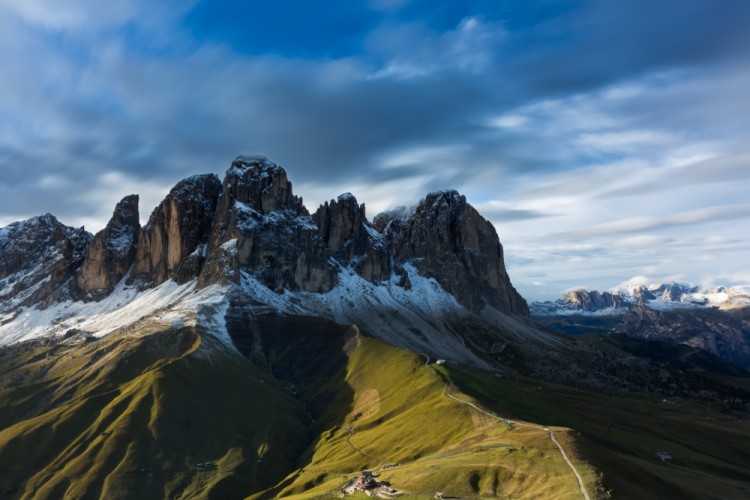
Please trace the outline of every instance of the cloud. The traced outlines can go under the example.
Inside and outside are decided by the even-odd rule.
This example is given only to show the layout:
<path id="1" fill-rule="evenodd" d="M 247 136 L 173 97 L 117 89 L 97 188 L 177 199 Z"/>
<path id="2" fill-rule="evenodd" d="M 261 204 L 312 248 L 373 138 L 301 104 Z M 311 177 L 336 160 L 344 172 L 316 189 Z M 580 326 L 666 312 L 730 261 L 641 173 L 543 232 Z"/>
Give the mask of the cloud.
<path id="1" fill-rule="evenodd" d="M 672 227 L 695 224 L 719 220 L 745 219 L 750 217 L 750 204 L 739 204 L 735 205 L 706 207 L 699 209 L 671 214 L 659 217 L 634 217 L 595 225 L 580 229 L 552 234 L 553 238 L 577 239 L 612 235 L 625 234 L 653 230 L 658 230 Z"/>
<path id="2" fill-rule="evenodd" d="M 659 248 L 675 241 L 674 239 L 656 235 L 640 235 L 619 239 L 613 242 L 612 244 L 617 247 L 632 249 L 649 249 Z"/>
<path id="3" fill-rule="evenodd" d="M 529 2 L 498 10 L 495 2 L 480 0 L 441 5 L 421 0 L 379 0 L 356 6 L 333 3 L 324 24 L 299 35 L 287 24 L 273 25 L 288 14 L 283 7 L 207 10 L 191 0 L 161 3 L 127 0 L 105 5 L 89 1 L 8 0 L 0 5 L 0 171 L 0 223 L 49 211 L 95 230 L 106 222 L 118 198 L 133 191 L 141 192 L 144 215 L 179 178 L 202 172 L 222 173 L 238 152 L 263 153 L 284 166 L 309 207 L 349 190 L 368 206 L 368 214 L 417 201 L 429 190 L 457 188 L 499 229 L 515 282 L 544 282 L 530 294 L 546 294 L 574 282 L 610 285 L 635 274 L 680 274 L 676 266 L 692 266 L 694 274 L 711 275 L 743 267 L 742 248 L 748 245 L 746 190 L 750 152 L 745 143 L 750 127 L 750 65 L 743 50 L 750 40 L 744 23 L 750 4 L 732 1 L 722 9 L 698 0 L 654 2 Z M 664 245 L 677 257 L 669 261 L 642 248 Z M 209 30 L 194 19 L 210 12 L 215 29 Z M 264 25 L 263 40 L 242 35 L 255 26 Z M 709 251 L 722 256 L 709 265 L 697 257 Z M 341 15 L 351 12 L 356 23 L 337 24 Z"/>
<path id="4" fill-rule="evenodd" d="M 474 207 L 486 218 L 492 221 L 496 224 L 501 223 L 518 222 L 551 217 L 555 217 L 557 214 L 543 212 L 538 210 L 528 209 L 510 208 L 506 206 L 501 202 L 495 201 L 489 201 L 491 202 L 475 204 Z"/>

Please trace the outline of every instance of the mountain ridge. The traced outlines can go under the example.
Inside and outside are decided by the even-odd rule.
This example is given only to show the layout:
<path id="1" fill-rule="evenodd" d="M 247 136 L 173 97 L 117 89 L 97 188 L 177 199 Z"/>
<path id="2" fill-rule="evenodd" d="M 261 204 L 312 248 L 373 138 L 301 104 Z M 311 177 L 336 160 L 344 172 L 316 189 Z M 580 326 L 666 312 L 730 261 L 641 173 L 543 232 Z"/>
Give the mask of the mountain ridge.
<path id="1" fill-rule="evenodd" d="M 588 312 L 605 312 L 614 313 L 618 310 L 638 305 L 644 305 L 654 309 L 666 309 L 695 306 L 725 309 L 750 307 L 750 285 L 732 286 L 717 285 L 711 286 L 702 286 L 671 281 L 646 285 L 622 286 L 603 291 L 578 288 L 567 290 L 559 300 L 533 302 L 530 307 L 534 315 L 563 314 L 567 311 Z"/>
<path id="2" fill-rule="evenodd" d="M 100 300 L 112 292 L 115 285 L 133 265 L 129 283 L 138 281 L 141 288 L 160 284 L 171 278 L 181 283 L 197 277 L 200 287 L 224 281 L 239 283 L 239 267 L 251 270 L 270 288 L 278 292 L 284 289 L 326 292 L 335 286 L 337 270 L 354 263 L 356 271 L 369 281 L 383 281 L 392 273 L 403 273 L 399 265 L 410 262 L 417 265 L 421 275 L 434 275 L 465 307 L 477 312 L 487 305 L 515 314 L 528 314 L 526 303 L 511 284 L 505 269 L 501 245 L 494 228 L 454 191 L 429 194 L 419 205 L 422 218 L 397 231 L 380 232 L 366 219 L 364 204 L 358 205 L 355 197 L 348 193 L 320 206 L 312 217 L 293 190 L 284 169 L 264 157 L 240 155 L 232 163 L 219 189 L 217 176 L 200 174 L 180 181 L 154 210 L 147 224 L 141 227 L 138 221 L 138 196 L 130 195 L 118 203 L 108 224 L 86 246 L 86 255 L 80 268 L 73 264 L 76 287 L 70 294 L 73 299 Z M 426 239 L 432 237 L 457 241 L 443 253 L 458 254 L 450 263 L 442 262 L 440 256 L 430 254 Z M 455 284 L 464 275 L 479 282 L 487 271 L 493 274 L 484 286 L 484 294 L 469 290 L 465 283 Z M 237 255 L 228 255 L 222 245 L 237 238 Z M 468 234 L 478 223 L 487 234 L 480 243 L 477 234 Z M 455 265 L 464 271 L 447 277 L 443 270 Z M 484 261 L 478 270 L 473 259 L 478 253 Z M 467 254 L 460 254 L 465 246 L 471 251 Z M 389 259 L 397 264 L 391 269 Z"/>
<path id="3" fill-rule="evenodd" d="M 585 333 L 623 333 L 634 338 L 669 341 L 701 349 L 741 367 L 750 368 L 750 286 L 727 286 L 702 287 L 685 283 L 668 282 L 617 288 L 607 292 L 590 291 L 583 289 L 568 290 L 558 301 L 536 302 L 531 304 L 530 309 L 535 320 L 553 329 L 575 335 Z"/>

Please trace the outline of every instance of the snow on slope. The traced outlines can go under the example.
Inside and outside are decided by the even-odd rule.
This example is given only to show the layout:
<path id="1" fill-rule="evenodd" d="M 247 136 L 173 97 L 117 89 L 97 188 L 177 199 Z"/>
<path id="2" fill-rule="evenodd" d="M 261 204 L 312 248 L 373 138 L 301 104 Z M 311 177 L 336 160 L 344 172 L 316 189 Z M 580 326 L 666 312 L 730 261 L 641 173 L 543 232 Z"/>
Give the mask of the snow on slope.
<path id="1" fill-rule="evenodd" d="M 296 292 L 285 291 L 280 294 L 275 293 L 247 273 L 242 273 L 241 286 L 254 300 L 271 308 L 288 314 L 307 315 L 328 318 L 341 323 L 354 323 L 364 330 L 395 346 L 443 356 L 458 361 L 470 361 L 475 364 L 484 364 L 465 346 L 461 337 L 451 330 L 451 323 L 471 315 L 461 305 L 432 278 L 422 277 L 413 266 L 404 265 L 412 288 L 408 290 L 398 285 L 401 278 L 394 275 L 387 281 L 375 284 L 363 279 L 350 268 L 341 268 L 338 284 L 328 293 Z"/>
<path id="2" fill-rule="evenodd" d="M 55 304 L 45 309 L 31 308 L 21 308 L 13 315 L 7 315 L 0 319 L 0 346 L 41 337 L 63 335 L 71 330 L 77 330 L 99 337 L 128 326 L 146 318 L 171 326 L 194 324 L 199 321 L 215 321 L 208 317 L 202 317 L 205 307 L 220 307 L 225 295 L 225 287 L 213 286 L 196 292 L 195 280 L 180 286 L 170 280 L 155 288 L 140 292 L 134 287 L 125 285 L 127 275 L 109 296 L 99 302 L 66 301 Z M 228 335 L 219 328 L 216 335 L 228 342 Z"/>
<path id="3" fill-rule="evenodd" d="M 640 283 L 636 284 L 625 283 L 611 289 L 611 293 L 619 295 L 622 299 L 622 305 L 618 307 L 603 308 L 595 310 L 582 310 L 580 306 L 563 298 L 556 301 L 536 302 L 531 304 L 532 314 L 537 316 L 556 315 L 564 316 L 569 315 L 604 316 L 624 313 L 628 307 L 641 303 L 652 309 L 662 311 L 711 307 L 722 309 L 729 309 L 743 307 L 750 307 L 750 285 L 725 287 L 725 286 L 701 287 L 690 284 L 669 282 L 671 283 L 655 283 L 647 286 Z"/>
<path id="4" fill-rule="evenodd" d="M 246 272 L 242 271 L 240 289 L 249 296 L 258 311 L 270 309 L 281 313 L 322 317 L 342 323 L 354 323 L 392 345 L 481 366 L 485 364 L 464 344 L 464 340 L 451 327 L 459 320 L 474 317 L 432 278 L 422 277 L 413 266 L 404 265 L 411 286 L 408 290 L 397 284 L 403 279 L 395 274 L 387 281 L 375 284 L 363 279 L 350 268 L 341 268 L 337 286 L 327 293 L 298 292 L 275 293 Z M 227 292 L 232 286 L 214 285 L 197 291 L 195 280 L 181 286 L 170 280 L 153 289 L 142 291 L 126 285 L 127 275 L 109 296 L 99 302 L 61 302 L 46 309 L 20 308 L 15 315 L 0 318 L 0 346 L 46 336 L 62 336 L 73 329 L 100 337 L 147 319 L 171 327 L 199 324 L 226 345 L 233 346 L 223 319 L 229 307 Z"/>

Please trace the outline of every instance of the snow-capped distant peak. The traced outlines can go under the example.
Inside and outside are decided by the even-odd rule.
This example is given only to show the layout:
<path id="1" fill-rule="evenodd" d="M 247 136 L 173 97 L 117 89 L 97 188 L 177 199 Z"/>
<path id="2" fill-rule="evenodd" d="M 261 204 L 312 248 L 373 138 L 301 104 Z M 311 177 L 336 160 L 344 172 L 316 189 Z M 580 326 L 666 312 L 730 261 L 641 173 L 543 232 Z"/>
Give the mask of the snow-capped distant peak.
<path id="1" fill-rule="evenodd" d="M 703 287 L 688 283 L 681 283 L 672 281 L 664 283 L 648 283 L 643 277 L 638 277 L 611 288 L 608 292 L 590 291 L 579 289 L 566 291 L 561 300 L 533 303 L 531 309 L 535 315 L 550 315 L 583 313 L 612 314 L 620 312 L 637 305 L 644 305 L 652 309 L 665 310 L 690 307 L 714 307 L 725 309 L 740 307 L 750 307 L 750 285 L 730 286 L 717 286 Z"/>

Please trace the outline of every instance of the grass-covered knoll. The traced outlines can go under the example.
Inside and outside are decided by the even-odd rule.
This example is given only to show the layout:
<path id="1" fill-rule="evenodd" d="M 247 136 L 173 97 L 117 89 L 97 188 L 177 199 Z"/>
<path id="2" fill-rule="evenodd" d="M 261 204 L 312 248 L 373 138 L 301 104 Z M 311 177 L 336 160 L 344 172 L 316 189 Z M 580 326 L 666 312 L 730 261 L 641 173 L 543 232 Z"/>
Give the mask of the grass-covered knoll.
<path id="1" fill-rule="evenodd" d="M 437 492 L 463 497 L 512 498 L 580 498 L 577 482 L 555 446 L 541 429 L 518 427 L 511 431 L 500 422 L 446 396 L 447 378 L 434 365 L 426 366 L 424 356 L 391 347 L 375 339 L 360 337 L 360 345 L 352 354 L 344 370 L 321 391 L 331 390 L 343 383 L 352 389 L 332 401 L 316 424 L 320 437 L 311 447 L 301 461 L 299 469 L 276 487 L 252 498 L 324 498 L 335 494 L 350 478 L 363 469 L 377 469 L 386 464 L 398 464 L 380 470 L 380 479 L 389 481 L 394 487 L 411 493 L 410 498 L 430 498 Z"/>
<path id="2" fill-rule="evenodd" d="M 463 389 L 499 413 L 551 425 L 559 425 L 576 429 L 576 440 L 569 442 L 576 455 L 593 464 L 603 475 L 603 486 L 614 498 L 665 499 L 750 498 L 750 421 L 739 416 L 722 413 L 704 405 L 680 403 L 656 398 L 603 394 L 522 378 L 499 378 L 475 371 L 448 367 L 452 379 Z M 674 457 L 665 463 L 656 455 L 656 451 L 664 451 Z"/>

